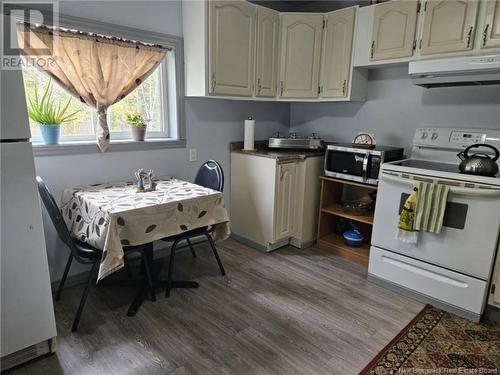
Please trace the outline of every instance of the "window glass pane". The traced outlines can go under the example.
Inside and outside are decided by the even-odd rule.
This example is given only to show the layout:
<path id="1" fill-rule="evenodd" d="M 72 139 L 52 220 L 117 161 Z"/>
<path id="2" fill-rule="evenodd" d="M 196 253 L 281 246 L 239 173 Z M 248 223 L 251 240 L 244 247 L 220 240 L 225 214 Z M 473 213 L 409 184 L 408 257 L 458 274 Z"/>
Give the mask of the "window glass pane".
<path id="1" fill-rule="evenodd" d="M 111 132 L 130 132 L 130 127 L 126 121 L 126 114 L 130 112 L 137 112 L 141 114 L 144 119 L 149 120 L 148 125 L 148 131 L 163 131 L 161 111 L 162 106 L 161 93 L 161 71 L 159 66 L 141 85 L 123 99 L 108 108 L 108 123 Z"/>
<path id="2" fill-rule="evenodd" d="M 25 66 L 23 69 L 23 74 L 25 90 L 27 101 L 35 96 L 35 87 L 37 87 L 39 99 L 43 94 L 50 80 L 52 83 L 52 98 L 57 105 L 65 106 L 71 97 L 71 102 L 66 113 L 68 114 L 79 111 L 76 115 L 74 120 L 63 124 L 61 128 L 61 136 L 88 136 L 94 134 L 92 122 L 91 108 L 74 97 L 68 93 L 46 74 L 31 66 Z M 34 121 L 30 119 L 30 126 L 32 137 L 36 138 L 41 136 L 37 125 Z"/>

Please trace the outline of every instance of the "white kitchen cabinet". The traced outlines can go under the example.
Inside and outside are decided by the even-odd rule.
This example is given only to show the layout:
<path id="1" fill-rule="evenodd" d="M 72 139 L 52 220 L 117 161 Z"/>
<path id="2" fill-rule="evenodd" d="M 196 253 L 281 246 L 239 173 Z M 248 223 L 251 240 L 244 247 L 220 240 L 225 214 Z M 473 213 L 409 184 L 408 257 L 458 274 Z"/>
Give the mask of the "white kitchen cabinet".
<path id="1" fill-rule="evenodd" d="M 480 44 L 481 48 L 500 48 L 500 0 L 487 0 L 484 2 L 485 10 L 485 15 L 484 20 L 482 24 L 482 28 L 478 29 L 481 34 L 481 39 Z"/>
<path id="2" fill-rule="evenodd" d="M 261 97 L 275 97 L 277 93 L 279 50 L 279 44 L 280 22 L 279 12 L 259 6 L 258 11 L 257 41 L 256 62 L 256 96 Z"/>
<path id="3" fill-rule="evenodd" d="M 267 101 L 362 101 L 366 99 L 367 72 L 358 69 L 354 71 L 350 63 L 352 42 L 348 37 L 359 7 L 354 7 L 330 14 L 310 13 L 282 13 L 241 0 L 183 0 L 184 77 L 186 97 L 206 97 L 245 100 Z M 329 51 L 328 64 L 322 63 L 323 29 L 330 17 L 332 28 L 337 29 L 329 34 L 330 47 L 336 49 Z M 320 95 L 321 86 L 327 90 Z M 344 23 L 344 15 L 348 22 Z"/>
<path id="4" fill-rule="evenodd" d="M 291 13 L 281 13 L 281 48 L 280 71 L 280 81 L 279 96 L 282 98 L 317 98 L 319 93 L 319 79 L 323 23 L 323 14 Z"/>
<path id="5" fill-rule="evenodd" d="M 500 257 L 497 253 L 496 262 L 494 269 L 491 284 L 490 286 L 488 303 L 493 306 L 500 308 Z"/>
<path id="6" fill-rule="evenodd" d="M 218 0 L 201 0 L 197 1 L 185 0 L 182 4 L 184 51 L 184 63 L 185 95 L 191 97 L 231 97 L 243 99 L 251 99 L 253 95 L 255 63 L 255 48 L 257 17 L 257 7 L 243 0 L 226 1 Z"/>
<path id="7" fill-rule="evenodd" d="M 295 190 L 297 162 L 293 161 L 287 163 L 277 164 L 276 196 L 275 225 L 274 234 L 275 240 L 279 240 L 290 237 L 294 235 L 295 220 L 295 208 L 296 194 Z"/>
<path id="8" fill-rule="evenodd" d="M 415 37 L 418 1 L 414 0 L 396 0 L 374 5 L 374 14 L 372 35 L 372 39 L 370 49 L 370 60 L 384 60 L 411 57 L 415 46 Z"/>
<path id="9" fill-rule="evenodd" d="M 337 11 L 331 12 L 326 15 L 326 26 L 324 34 L 321 76 L 321 85 L 320 92 L 322 98 L 347 97 L 350 84 L 351 62 L 353 36 L 356 8 L 348 8 Z"/>
<path id="10" fill-rule="evenodd" d="M 473 49 L 476 23 L 479 1 L 475 0 L 429 0 L 425 2 L 423 16 L 422 33 L 420 41 L 420 55 L 432 55 L 468 51 Z"/>
<path id="11" fill-rule="evenodd" d="M 209 94 L 228 95 L 252 96 L 253 92 L 256 24 L 256 7 L 243 0 L 210 0 L 209 5 L 209 75 L 210 79 Z"/>
<path id="12" fill-rule="evenodd" d="M 316 156 L 303 159 L 280 161 L 274 158 L 238 152 L 231 152 L 231 195 L 230 202 L 232 235 L 237 239 L 263 251 L 270 251 L 285 245 L 291 244 L 297 247 L 304 247 L 312 244 L 315 237 L 319 199 L 319 176 L 322 170 L 323 156 Z"/>
<path id="13" fill-rule="evenodd" d="M 387 66 L 409 62 L 414 53 L 416 42 L 417 21 L 419 13 L 417 0 L 395 0 L 374 5 L 362 7 L 358 9 L 354 40 L 353 63 L 354 67 L 366 67 Z"/>

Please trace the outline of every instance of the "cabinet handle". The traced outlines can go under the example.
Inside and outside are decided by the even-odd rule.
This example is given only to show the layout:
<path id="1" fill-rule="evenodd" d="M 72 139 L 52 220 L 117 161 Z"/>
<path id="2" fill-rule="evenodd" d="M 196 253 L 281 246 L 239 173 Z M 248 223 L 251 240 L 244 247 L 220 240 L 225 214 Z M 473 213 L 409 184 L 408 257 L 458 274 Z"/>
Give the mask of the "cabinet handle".
<path id="1" fill-rule="evenodd" d="M 374 56 L 375 45 L 375 41 L 372 41 L 370 53 L 370 57 L 373 58 Z"/>
<path id="2" fill-rule="evenodd" d="M 490 25 L 488 24 L 486 24 L 483 34 L 483 46 L 486 46 L 487 41 L 488 37 L 488 30 Z"/>
<path id="3" fill-rule="evenodd" d="M 342 89 L 342 93 L 344 97 L 346 94 L 346 85 L 347 83 L 345 79 L 343 82 Z"/>
<path id="4" fill-rule="evenodd" d="M 212 94 L 215 90 L 216 82 L 215 73 L 212 73 L 211 88 Z"/>
<path id="5" fill-rule="evenodd" d="M 260 94 L 262 89 L 261 80 L 259 77 L 257 80 L 257 93 Z"/>
<path id="6" fill-rule="evenodd" d="M 284 84 L 282 80 L 280 83 L 280 96 L 283 96 L 284 86 Z"/>
<path id="7" fill-rule="evenodd" d="M 468 33 L 467 40 L 467 48 L 470 48 L 472 39 L 472 35 L 474 27 L 472 26 L 471 26 Z"/>

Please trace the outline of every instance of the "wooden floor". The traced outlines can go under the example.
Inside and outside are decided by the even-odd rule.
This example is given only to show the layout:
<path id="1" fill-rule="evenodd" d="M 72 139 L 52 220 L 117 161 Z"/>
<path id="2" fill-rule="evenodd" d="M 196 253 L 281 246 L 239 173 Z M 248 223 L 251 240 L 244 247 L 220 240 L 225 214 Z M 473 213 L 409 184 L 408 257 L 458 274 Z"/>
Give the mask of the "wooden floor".
<path id="1" fill-rule="evenodd" d="M 136 317 L 126 317 L 126 311 L 135 291 L 126 289 L 98 288 L 91 291 L 77 334 L 70 333 L 70 327 L 82 290 L 81 286 L 68 288 L 55 306 L 58 331 L 58 353 L 34 361 L 11 372 L 15 374 L 272 374 L 355 374 L 405 326 L 424 305 L 366 281 L 366 272 L 362 267 L 316 249 L 299 250 L 289 247 L 267 254 L 260 253 L 230 239 L 219 245 L 219 251 L 228 275 L 221 277 L 209 248 L 202 245 L 197 248 L 198 258 L 193 259 L 188 251 L 179 253 L 177 275 L 198 280 L 202 286 L 196 290 L 175 290 L 168 300 L 162 294 L 157 302 L 146 301 Z"/>

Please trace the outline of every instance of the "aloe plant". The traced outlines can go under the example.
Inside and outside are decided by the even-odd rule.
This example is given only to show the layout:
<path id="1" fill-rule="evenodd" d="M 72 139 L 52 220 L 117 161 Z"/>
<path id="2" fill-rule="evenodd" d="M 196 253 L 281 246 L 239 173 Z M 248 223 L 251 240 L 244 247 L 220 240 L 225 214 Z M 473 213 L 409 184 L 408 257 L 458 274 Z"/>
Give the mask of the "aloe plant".
<path id="1" fill-rule="evenodd" d="M 64 105 L 52 98 L 52 83 L 50 80 L 40 99 L 39 96 L 37 87 L 35 86 L 34 98 L 28 98 L 28 114 L 31 119 L 41 125 L 59 125 L 65 122 L 71 121 L 75 119 L 77 114 L 80 110 L 67 114 L 68 108 L 71 102 L 72 98 L 70 97 L 67 103 Z"/>

